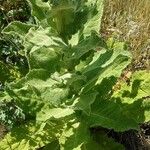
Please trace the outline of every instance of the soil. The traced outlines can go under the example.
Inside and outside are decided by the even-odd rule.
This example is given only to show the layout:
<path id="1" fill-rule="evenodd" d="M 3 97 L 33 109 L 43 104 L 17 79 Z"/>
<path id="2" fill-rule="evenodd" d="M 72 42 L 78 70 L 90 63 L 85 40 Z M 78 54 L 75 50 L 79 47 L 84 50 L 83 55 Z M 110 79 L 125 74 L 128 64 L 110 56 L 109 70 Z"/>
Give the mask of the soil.
<path id="1" fill-rule="evenodd" d="M 142 124 L 139 132 L 132 130 L 127 131 L 122 133 L 114 132 L 115 131 L 110 131 L 108 134 L 108 136 L 113 138 L 119 143 L 123 144 L 126 150 L 150 150 L 150 123 L 144 123 L 146 124 Z"/>

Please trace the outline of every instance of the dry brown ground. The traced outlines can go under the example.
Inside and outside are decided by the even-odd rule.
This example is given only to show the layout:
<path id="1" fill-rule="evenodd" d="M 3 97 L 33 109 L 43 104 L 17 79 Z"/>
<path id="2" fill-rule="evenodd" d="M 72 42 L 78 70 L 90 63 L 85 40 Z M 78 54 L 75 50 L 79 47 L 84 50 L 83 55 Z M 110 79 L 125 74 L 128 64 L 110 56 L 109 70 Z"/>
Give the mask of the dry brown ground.
<path id="1" fill-rule="evenodd" d="M 133 55 L 135 68 L 145 68 L 149 70 L 150 68 L 150 0 L 106 0 L 105 5 L 104 14 L 102 24 L 102 35 L 107 38 L 107 37 L 111 37 L 111 36 L 120 40 L 125 41 L 130 44 L 129 45 Z"/>

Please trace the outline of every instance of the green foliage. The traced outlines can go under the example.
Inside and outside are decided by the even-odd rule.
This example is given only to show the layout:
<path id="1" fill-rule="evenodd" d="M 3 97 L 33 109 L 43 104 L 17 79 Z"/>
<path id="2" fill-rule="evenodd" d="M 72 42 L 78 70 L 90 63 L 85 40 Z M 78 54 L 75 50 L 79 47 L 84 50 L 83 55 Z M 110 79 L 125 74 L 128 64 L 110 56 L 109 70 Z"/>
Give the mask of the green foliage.
<path id="1" fill-rule="evenodd" d="M 20 43 L 20 39 L 15 36 L 16 35 L 11 36 L 7 36 L 3 34 L 2 35 L 2 30 L 11 22 L 15 20 L 26 22 L 30 19 L 30 22 L 32 22 L 30 17 L 31 17 L 30 13 L 30 9 L 26 1 L 20 0 L 1 0 L 0 3 L 0 73 L 1 71 L 0 78 L 0 84 L 4 85 L 5 82 L 9 82 L 20 78 L 28 72 L 28 68 L 26 60 L 26 58 L 18 52 L 22 49 L 22 45 Z M 18 23 L 22 24 L 19 22 L 18 22 Z M 20 28 L 16 29 L 19 30 L 19 29 Z"/>
<path id="2" fill-rule="evenodd" d="M 125 82 L 120 90 L 113 91 L 113 87 L 117 83 L 117 79 L 121 76 L 122 72 L 131 61 L 131 57 L 123 42 L 115 42 L 112 44 L 106 44 L 98 34 L 99 25 L 100 21 L 100 17 L 103 11 L 103 0 L 91 1 L 58 0 L 54 1 L 50 0 L 46 2 L 39 0 L 28 0 L 32 9 L 32 13 L 36 18 L 36 25 L 28 25 L 17 22 L 12 23 L 2 31 L 5 34 L 16 34 L 20 36 L 24 48 L 24 52 L 28 62 L 29 68 L 29 72 L 22 78 L 6 85 L 4 93 L 0 93 L 0 101 L 13 99 L 22 110 L 26 118 L 26 122 L 13 128 L 0 143 L 0 150 L 10 150 L 8 149 L 18 150 L 22 149 L 27 150 L 34 150 L 38 148 L 64 150 L 80 150 L 91 149 L 91 144 L 93 150 L 104 149 L 124 149 L 121 145 L 116 143 L 105 135 L 105 133 L 91 133 L 89 128 L 103 127 L 117 131 L 125 131 L 131 129 L 139 129 L 139 123 L 143 123 L 149 119 L 149 110 L 150 104 L 142 99 L 148 96 L 150 78 L 148 73 L 145 72 L 133 74 L 132 85 L 128 87 Z M 76 17 L 82 15 L 81 21 L 77 22 Z M 138 88 L 134 89 L 131 88 L 138 84 Z"/>
<path id="3" fill-rule="evenodd" d="M 23 121 L 25 117 L 23 113 L 22 112 L 22 111 L 19 107 L 14 104 L 14 102 L 9 102 L 5 103 L 1 103 L 0 106 L 0 118 L 1 124 L 3 124 L 7 126 L 8 128 L 12 128 L 12 126 L 16 123 L 22 122 Z"/>
<path id="4" fill-rule="evenodd" d="M 117 98 L 122 100 L 123 103 L 125 103 L 129 104 L 130 107 L 129 108 L 125 107 L 125 113 L 129 114 L 128 113 L 128 111 L 132 112 L 130 115 L 130 117 L 134 119 L 135 121 L 140 123 L 143 122 L 148 122 L 150 119 L 150 97 L 149 99 L 150 93 L 150 77 L 149 75 L 150 73 L 146 71 L 138 71 L 133 74 L 130 82 L 130 86 L 124 83 L 121 83 L 121 89 L 117 91 L 113 94 L 113 97 Z M 130 105 L 133 104 L 135 105 Z"/>

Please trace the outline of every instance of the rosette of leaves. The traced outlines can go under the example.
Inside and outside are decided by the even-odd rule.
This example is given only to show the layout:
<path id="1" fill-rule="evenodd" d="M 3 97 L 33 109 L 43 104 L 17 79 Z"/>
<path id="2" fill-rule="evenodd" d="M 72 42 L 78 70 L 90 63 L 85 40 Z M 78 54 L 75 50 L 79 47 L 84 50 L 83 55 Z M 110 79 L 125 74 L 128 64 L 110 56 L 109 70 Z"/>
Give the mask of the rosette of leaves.
<path id="1" fill-rule="evenodd" d="M 6 34 L 17 34 L 22 39 L 24 48 L 25 55 L 28 61 L 29 71 L 27 75 L 17 81 L 7 84 L 3 93 L 0 93 L 0 101 L 13 99 L 22 110 L 26 118 L 26 122 L 13 128 L 0 143 L 0 149 L 5 150 L 11 149 L 16 150 L 24 149 L 25 150 L 45 149 L 70 150 L 79 150 L 92 149 L 96 150 L 103 149 L 124 149 L 122 145 L 116 143 L 102 132 L 93 134 L 90 132 L 90 128 L 102 127 L 119 131 L 125 131 L 131 129 L 139 130 L 139 124 L 149 120 L 149 100 L 145 101 L 142 97 L 147 97 L 149 93 L 149 73 L 143 72 L 142 76 L 135 74 L 133 76 L 133 82 L 132 86 L 123 85 L 121 91 L 117 91 L 113 92 L 113 88 L 121 74 L 123 69 L 130 63 L 131 59 L 130 53 L 126 49 L 126 47 L 123 42 L 105 43 L 98 33 L 100 25 L 103 8 L 103 0 L 69 0 L 65 1 L 55 0 L 46 1 L 36 0 L 28 0 L 32 10 L 32 14 L 36 19 L 36 25 L 14 22 L 8 25 L 2 32 Z M 135 80 L 140 80 L 137 90 L 132 92 Z M 82 19 L 78 22 L 76 22 L 79 15 Z M 124 94 L 124 91 L 130 94 Z"/>

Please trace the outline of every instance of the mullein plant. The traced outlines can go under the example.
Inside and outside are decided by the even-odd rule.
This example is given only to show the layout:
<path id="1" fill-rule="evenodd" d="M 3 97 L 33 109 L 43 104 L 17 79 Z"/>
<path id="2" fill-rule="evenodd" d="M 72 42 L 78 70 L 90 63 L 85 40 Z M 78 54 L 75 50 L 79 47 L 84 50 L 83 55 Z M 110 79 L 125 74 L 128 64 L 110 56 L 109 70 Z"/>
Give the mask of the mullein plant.
<path id="1" fill-rule="evenodd" d="M 93 133 L 90 129 L 101 127 L 121 132 L 131 129 L 138 130 L 139 124 L 150 120 L 150 101 L 149 97 L 150 89 L 150 77 L 148 72 L 144 71 L 135 72 L 131 77 L 130 86 L 125 82 L 120 82 L 121 88 L 114 90 L 114 86 L 118 83 L 118 79 L 121 75 L 123 70 L 130 64 L 132 58 L 123 42 L 109 41 L 105 42 L 99 34 L 104 1 L 102 0 L 49 0 L 45 1 L 39 0 L 28 0 L 29 5 L 31 6 L 32 14 L 35 18 L 37 24 L 27 24 L 16 21 L 8 25 L 3 31 L 4 34 L 11 34 L 19 36 L 22 41 L 24 54 L 28 61 L 29 71 L 23 78 L 6 84 L 4 91 L 0 93 L 0 101 L 14 101 L 21 110 L 25 117 L 24 121 L 14 126 L 10 132 L 0 142 L 0 149 L 3 150 L 35 150 L 41 148 L 51 150 L 74 150 L 125 149 L 122 145 L 117 143 L 112 139 L 108 137 L 104 131 L 100 131 Z"/>

